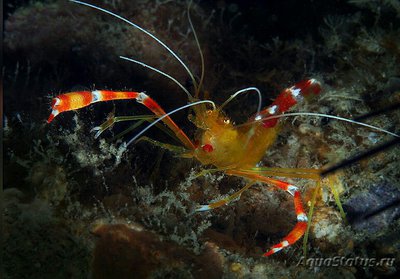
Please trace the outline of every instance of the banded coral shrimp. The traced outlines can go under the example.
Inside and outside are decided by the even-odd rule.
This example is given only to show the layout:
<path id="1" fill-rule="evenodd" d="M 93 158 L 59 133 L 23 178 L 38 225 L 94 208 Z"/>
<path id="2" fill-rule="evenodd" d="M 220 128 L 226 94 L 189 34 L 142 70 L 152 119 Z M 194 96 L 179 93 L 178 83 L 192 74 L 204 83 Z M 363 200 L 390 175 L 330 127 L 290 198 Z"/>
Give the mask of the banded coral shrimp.
<path id="1" fill-rule="evenodd" d="M 49 124 L 59 114 L 67 111 L 80 109 L 95 103 L 104 101 L 133 99 L 147 107 L 157 118 L 129 141 L 127 145 L 139 140 L 145 140 L 168 150 L 181 153 L 182 157 L 195 158 L 203 164 L 216 167 L 205 172 L 218 171 L 223 171 L 227 174 L 244 178 L 250 181 L 239 191 L 228 197 L 206 205 L 199 206 L 196 211 L 208 211 L 226 204 L 237 198 L 255 183 L 260 182 L 272 185 L 289 193 L 294 199 L 294 205 L 297 218 L 297 223 L 293 230 L 279 243 L 273 246 L 264 256 L 269 256 L 297 242 L 305 233 L 307 229 L 308 219 L 305 212 L 299 188 L 289 183 L 271 178 L 269 176 L 279 176 L 295 178 L 311 178 L 319 181 L 319 171 L 310 169 L 278 169 L 261 167 L 255 167 L 276 138 L 279 127 L 278 118 L 297 115 L 317 116 L 342 120 L 380 131 L 395 137 L 399 136 L 383 129 L 359 122 L 325 114 L 300 113 L 290 114 L 283 114 L 304 99 L 321 92 L 321 84 L 315 79 L 304 80 L 282 91 L 275 101 L 262 110 L 262 100 L 261 93 L 256 87 L 250 87 L 237 91 L 218 108 L 214 102 L 207 100 L 198 100 L 201 90 L 204 74 L 204 59 L 195 31 L 194 36 L 199 48 L 202 65 L 202 72 L 198 81 L 186 64 L 180 59 L 178 55 L 153 34 L 134 23 L 110 11 L 88 3 L 72 0 L 70 1 L 96 9 L 119 19 L 148 35 L 163 47 L 182 65 L 194 84 L 194 97 L 178 80 L 166 73 L 142 62 L 123 56 L 119 58 L 133 62 L 156 72 L 171 80 L 187 94 L 190 103 L 166 113 L 155 101 L 144 92 L 99 90 L 89 91 L 77 91 L 59 95 L 52 100 L 52 111 L 47 121 Z M 240 94 L 253 90 L 259 95 L 259 102 L 256 114 L 245 123 L 235 127 L 222 111 L 222 108 Z M 201 131 L 196 143 L 192 142 L 182 129 L 171 119 L 171 115 L 181 110 L 190 108 L 195 112 L 190 119 Z M 160 142 L 142 136 L 145 131 L 162 121 L 185 148 L 182 148 L 173 145 Z M 148 116 L 128 118 L 112 117 L 100 126 L 94 128 L 97 136 L 116 122 L 130 120 L 152 120 Z M 336 201 L 343 212 L 336 194 Z M 189 15 L 190 24 L 193 30 L 193 26 Z M 208 109 L 207 104 L 212 106 Z"/>
<path id="2" fill-rule="evenodd" d="M 203 199 L 203 202 L 207 200 L 206 198 L 204 201 Z M 308 128 L 306 127 L 305 127 L 306 129 Z M 283 156 L 286 157 L 286 156 L 287 155 Z M 152 96 L 153 96 L 153 95 L 152 94 Z M 95 107 L 95 109 L 96 109 L 96 108 Z M 172 116 L 171 115 L 171 117 L 172 117 Z M 185 129 L 185 131 L 186 131 L 186 130 Z M 283 153 L 282 152 L 282 154 L 283 154 Z M 233 207 L 234 207 L 234 206 L 233 205 Z"/>

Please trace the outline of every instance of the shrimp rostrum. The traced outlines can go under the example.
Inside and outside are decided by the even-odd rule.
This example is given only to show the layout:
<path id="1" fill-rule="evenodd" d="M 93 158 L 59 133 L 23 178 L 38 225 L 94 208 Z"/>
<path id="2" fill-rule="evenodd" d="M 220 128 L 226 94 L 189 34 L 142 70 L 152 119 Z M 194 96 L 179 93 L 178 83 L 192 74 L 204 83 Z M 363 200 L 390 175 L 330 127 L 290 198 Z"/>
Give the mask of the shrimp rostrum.
<path id="1" fill-rule="evenodd" d="M 68 111 L 80 109 L 97 102 L 127 99 L 134 99 L 148 108 L 155 115 L 150 124 L 129 141 L 127 145 L 143 138 L 143 134 L 151 127 L 162 121 L 182 144 L 183 148 L 145 138 L 149 141 L 165 148 L 175 151 L 184 149 L 183 157 L 194 158 L 204 165 L 212 166 L 212 170 L 224 172 L 228 175 L 242 177 L 248 181 L 246 185 L 237 192 L 225 198 L 213 203 L 198 206 L 197 211 L 207 211 L 226 204 L 239 197 L 241 193 L 257 182 L 266 184 L 285 191 L 293 197 L 297 222 L 295 226 L 282 241 L 270 248 L 263 256 L 269 256 L 298 241 L 305 233 L 307 229 L 308 219 L 303 206 L 300 189 L 294 185 L 283 181 L 271 178 L 272 176 L 306 178 L 318 179 L 318 170 L 306 170 L 302 172 L 297 169 L 268 169 L 256 168 L 257 165 L 274 142 L 279 132 L 280 120 L 284 113 L 300 102 L 321 92 L 321 83 L 314 79 L 308 79 L 297 83 L 281 92 L 272 104 L 262 109 L 261 104 L 261 93 L 257 88 L 251 87 L 239 90 L 220 106 L 209 100 L 199 100 L 204 73 L 203 69 L 199 82 L 183 61 L 166 45 L 162 41 L 146 30 L 134 23 L 105 9 L 79 1 L 71 1 L 99 10 L 117 18 L 136 28 L 152 38 L 168 51 L 184 67 L 194 84 L 194 91 L 193 95 L 180 83 L 168 74 L 142 62 L 129 58 L 121 56 L 121 58 L 140 65 L 157 72 L 174 82 L 187 94 L 190 103 L 166 113 L 159 104 L 144 92 L 112 91 L 101 90 L 72 92 L 59 95 L 52 100 L 52 111 L 47 121 L 49 124 L 58 114 Z M 236 125 L 223 113 L 223 107 L 238 95 L 248 91 L 252 91 L 258 94 L 260 100 L 257 112 L 248 119 L 246 123 Z M 193 141 L 186 134 L 171 118 L 172 114 L 189 107 L 193 108 L 193 114 L 190 119 L 199 130 L 197 139 Z M 115 117 L 94 129 L 98 131 L 97 135 L 119 120 Z M 197 45 L 198 45 L 204 69 L 203 56 L 189 16 L 189 22 L 192 28 Z"/>

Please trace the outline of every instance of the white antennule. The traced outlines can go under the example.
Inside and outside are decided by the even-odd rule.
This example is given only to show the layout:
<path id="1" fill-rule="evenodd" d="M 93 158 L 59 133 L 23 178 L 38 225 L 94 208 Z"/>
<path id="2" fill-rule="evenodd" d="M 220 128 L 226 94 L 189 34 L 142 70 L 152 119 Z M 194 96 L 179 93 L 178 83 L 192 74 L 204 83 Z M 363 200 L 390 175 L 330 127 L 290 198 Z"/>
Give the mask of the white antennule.
<path id="1" fill-rule="evenodd" d="M 135 63 L 140 65 L 144 67 L 152 70 L 168 78 L 178 85 L 187 95 L 189 98 L 190 100 L 192 97 L 188 90 L 180 83 L 174 78 L 168 74 L 158 69 L 148 65 L 140 61 L 130 58 L 123 56 L 119 56 L 119 58 Z"/>
<path id="2" fill-rule="evenodd" d="M 250 122 L 252 123 L 271 119 L 287 117 L 302 116 L 312 116 L 329 118 L 347 122 L 366 127 L 385 133 L 392 136 L 400 138 L 400 135 L 391 132 L 381 128 L 372 125 L 357 121 L 337 116 L 333 115 L 317 113 L 302 112 L 298 112 L 296 113 L 289 113 L 269 116 L 264 118 L 258 119 L 256 121 Z M 251 123 L 247 123 L 245 124 L 249 124 Z"/>
<path id="3" fill-rule="evenodd" d="M 204 77 L 205 71 L 205 64 L 204 57 L 200 44 L 195 28 L 194 28 L 190 14 L 191 7 L 193 2 L 193 0 L 190 0 L 187 10 L 187 15 L 190 26 L 193 32 L 193 33 L 197 47 L 199 51 L 201 62 L 201 75 L 197 90 L 196 91 L 196 96 L 197 98 L 200 91 L 203 84 Z"/>
<path id="4" fill-rule="evenodd" d="M 194 102 L 180 107 L 171 111 L 164 115 L 159 118 L 150 124 L 146 127 L 129 141 L 126 145 L 127 146 L 129 145 L 137 139 L 144 133 L 153 126 L 157 124 L 157 123 L 161 121 L 165 118 L 181 110 L 185 109 L 189 107 L 194 106 L 199 104 L 208 103 L 212 104 L 214 110 L 216 110 L 216 106 L 215 103 L 209 100 L 202 100 L 200 101 Z"/>
<path id="5" fill-rule="evenodd" d="M 250 87 L 239 90 L 232 95 L 220 106 L 220 110 L 226 105 L 240 94 L 241 94 L 248 91 L 255 91 L 258 95 L 259 100 L 258 104 L 257 113 L 256 115 L 259 115 L 261 110 L 262 102 L 262 97 L 261 93 L 259 89 L 255 87 Z"/>
<path id="6" fill-rule="evenodd" d="M 152 38 L 153 39 L 166 49 L 170 54 L 174 56 L 177 60 L 185 69 L 189 75 L 195 85 L 197 86 L 197 83 L 193 75 L 189 69 L 183 61 L 179 58 L 177 54 L 173 51 L 163 42 L 154 35 L 145 29 L 134 23 L 125 18 L 110 11 L 97 6 L 85 2 L 74 0 L 69 0 L 69 1 L 95 9 L 101 11 L 121 20 L 141 31 Z"/>

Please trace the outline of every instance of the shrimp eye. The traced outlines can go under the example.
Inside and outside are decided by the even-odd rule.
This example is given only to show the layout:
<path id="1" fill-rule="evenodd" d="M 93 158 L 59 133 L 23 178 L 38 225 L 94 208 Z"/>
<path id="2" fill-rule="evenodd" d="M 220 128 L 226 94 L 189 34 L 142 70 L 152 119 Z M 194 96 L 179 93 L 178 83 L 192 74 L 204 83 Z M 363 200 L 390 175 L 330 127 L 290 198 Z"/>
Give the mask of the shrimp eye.
<path id="1" fill-rule="evenodd" d="M 230 122 L 230 120 L 228 119 L 224 119 L 224 123 L 226 124 L 229 124 Z"/>
<path id="2" fill-rule="evenodd" d="M 211 144 L 206 144 L 202 146 L 203 151 L 207 152 L 208 153 L 212 152 L 214 150 Z"/>

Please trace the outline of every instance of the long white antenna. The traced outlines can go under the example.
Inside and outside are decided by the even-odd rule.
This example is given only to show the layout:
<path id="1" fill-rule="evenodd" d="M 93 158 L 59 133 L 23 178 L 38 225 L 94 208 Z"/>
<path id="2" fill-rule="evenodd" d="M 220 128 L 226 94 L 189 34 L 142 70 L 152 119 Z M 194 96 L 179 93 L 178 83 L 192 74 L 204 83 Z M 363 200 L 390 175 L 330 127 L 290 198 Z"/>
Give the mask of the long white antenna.
<path id="1" fill-rule="evenodd" d="M 262 97 L 261 93 L 259 89 L 255 87 L 249 87 L 240 90 L 236 92 L 227 99 L 219 108 L 220 110 L 226 105 L 240 94 L 241 94 L 248 91 L 255 91 L 258 95 L 259 100 L 258 104 L 257 113 L 256 115 L 258 116 L 261 110 L 262 102 Z"/>
<path id="2" fill-rule="evenodd" d="M 137 139 L 144 133 L 153 126 L 164 119 L 165 118 L 179 111 L 189 107 L 194 106 L 199 104 L 208 103 L 212 104 L 214 111 L 216 108 L 215 103 L 209 100 L 201 100 L 203 101 L 199 101 L 195 102 L 185 105 L 173 110 L 162 116 L 156 120 L 146 127 L 129 141 L 127 144 L 127 146 L 129 145 Z"/>
<path id="3" fill-rule="evenodd" d="M 256 121 L 250 122 L 252 123 L 271 119 L 287 117 L 300 116 L 312 116 L 329 118 L 347 122 L 366 127 L 388 134 L 392 136 L 400 138 L 400 135 L 391 132 L 386 130 L 372 125 L 357 121 L 337 116 L 333 115 L 317 113 L 301 112 L 297 112 L 299 113 L 289 113 L 269 116 L 264 118 L 258 119 Z M 251 124 L 249 123 L 245 123 L 247 124 L 242 124 L 244 125 Z"/>
<path id="4" fill-rule="evenodd" d="M 119 56 L 119 58 L 138 64 L 144 67 L 152 70 L 168 78 L 178 85 L 188 96 L 190 100 L 192 97 L 192 96 L 186 88 L 174 78 L 168 74 L 160 70 L 142 62 L 134 59 L 123 56 Z"/>
<path id="5" fill-rule="evenodd" d="M 69 0 L 69 1 L 95 9 L 101 11 L 121 20 L 141 31 L 152 38 L 153 39 L 166 49 L 170 54 L 174 56 L 177 60 L 185 69 L 189 75 L 195 85 L 197 83 L 193 75 L 189 69 L 183 61 L 179 58 L 177 54 L 173 51 L 163 42 L 154 35 L 145 29 L 134 23 L 125 18 L 110 11 L 97 6 L 85 2 L 74 0 Z"/>

